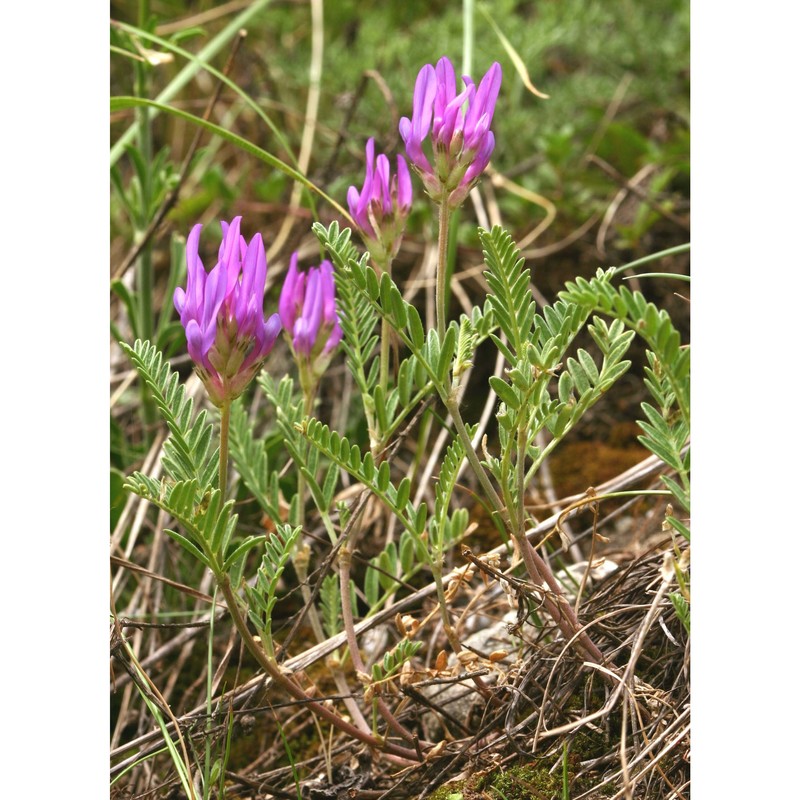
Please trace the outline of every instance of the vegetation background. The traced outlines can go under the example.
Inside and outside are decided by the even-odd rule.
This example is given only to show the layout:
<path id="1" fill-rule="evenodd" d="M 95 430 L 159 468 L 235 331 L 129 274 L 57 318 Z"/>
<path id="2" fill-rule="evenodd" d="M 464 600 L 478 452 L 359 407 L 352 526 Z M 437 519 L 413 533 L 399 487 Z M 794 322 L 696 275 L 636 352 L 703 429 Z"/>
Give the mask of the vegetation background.
<path id="1" fill-rule="evenodd" d="M 13 209 L 49 211 L 43 222 L 56 255 L 40 265 L 49 289 L 42 298 L 44 319 L 66 322 L 76 347 L 91 366 L 76 387 L 76 352 L 59 352 L 49 324 L 30 331 L 26 339 L 34 350 L 51 356 L 45 371 L 24 347 L 10 351 L 7 374 L 23 375 L 28 396 L 6 441 L 22 476 L 52 475 L 43 490 L 41 481 L 27 479 L 14 488 L 7 531 L 19 531 L 8 552 L 10 564 L 32 564 L 29 535 L 32 511 L 41 508 L 44 492 L 51 515 L 39 527 L 47 558 L 36 570 L 37 591 L 32 591 L 32 568 L 14 569 L 9 587 L 32 613 L 10 615 L 7 633 L 10 642 L 27 642 L 24 655 L 3 659 L 3 680 L 9 686 L 17 682 L 21 658 L 30 684 L 47 689 L 33 714 L 28 693 L 11 693 L 7 712 L 16 733 L 8 785 L 19 793 L 41 788 L 43 751 L 48 769 L 44 781 L 81 788 L 91 797 L 105 792 L 105 726 L 100 709 L 105 701 L 104 641 L 107 576 L 103 539 L 107 524 L 105 453 L 107 329 L 104 319 L 106 246 L 102 232 L 107 218 L 104 98 L 107 94 L 106 17 L 88 5 L 51 8 L 44 26 L 37 9 L 9 9 L 8 30 L 37 30 L 38 47 L 33 58 L 27 37 L 14 37 L 2 54 L 4 74 L 15 77 L 26 64 L 26 80 L 10 80 L 7 100 L 18 124 L 8 125 L 8 185 L 15 187 Z M 785 787 L 782 769 L 726 769 L 727 753 L 740 752 L 742 729 L 781 730 L 780 719 L 796 714 L 796 699 L 785 697 L 779 664 L 789 662 L 779 616 L 764 617 L 759 605 L 743 600 L 730 614 L 730 593 L 714 589 L 729 575 L 741 575 L 741 556 L 752 544 L 750 522 L 771 528 L 761 514 L 761 503 L 738 495 L 735 512 L 720 527 L 717 504 L 707 497 L 730 498 L 730 481 L 718 477 L 728 465 L 742 462 L 740 423 L 744 411 L 735 391 L 722 407 L 712 396 L 747 364 L 756 365 L 759 376 L 779 373 L 785 354 L 780 343 L 792 340 L 796 273 L 781 270 L 786 263 L 784 239 L 761 232 L 793 230 L 794 209 L 785 189 L 797 182 L 791 105 L 785 79 L 793 73 L 793 26 L 783 25 L 775 4 L 765 3 L 754 16 L 732 8 L 721 35 L 718 15 L 708 7 L 693 9 L 693 42 L 699 68 L 693 73 L 694 139 L 702 132 L 701 144 L 694 146 L 695 217 L 704 221 L 693 238 L 694 257 L 704 267 L 695 283 L 695 304 L 706 310 L 696 322 L 702 334 L 696 381 L 703 441 L 698 449 L 700 510 L 694 515 L 716 533 L 714 540 L 697 544 L 696 559 L 715 580 L 696 587 L 696 653 L 701 655 L 698 681 L 695 785 L 729 797 L 753 791 L 779 795 Z M 730 347 L 711 349 L 720 342 L 714 331 L 728 322 L 717 308 L 744 308 L 754 261 L 746 253 L 758 253 L 784 291 L 772 293 L 768 349 L 738 327 L 729 328 Z M 772 643 L 758 707 L 732 700 L 740 666 L 711 652 L 741 638 L 741 631 L 759 630 L 761 638 Z M 792 474 L 759 469 L 746 472 L 752 498 L 792 496 Z M 56 697 L 77 733 L 55 747 L 42 747 L 42 722 Z M 766 435 L 748 443 L 749 464 L 775 464 L 788 445 L 785 436 Z M 6 252 L 11 263 L 31 264 L 28 238 L 14 236 Z M 790 736 L 771 739 L 770 754 L 775 764 L 789 763 Z M 83 472 L 86 488 L 55 476 L 77 467 Z M 26 308 L 13 311 L 10 326 L 18 331 L 29 325 Z M 779 539 L 783 559 L 794 564 L 796 544 Z M 59 442 L 62 455 L 54 457 L 32 442 Z M 537 85 L 554 96 L 553 88 L 528 64 Z M 60 613 L 68 597 L 70 616 L 54 618 L 54 593 Z M 758 176 L 758 197 L 747 191 Z M 776 588 L 775 603 L 781 607 L 782 589 Z"/>
<path id="2" fill-rule="evenodd" d="M 409 113 L 412 90 L 419 67 L 447 54 L 477 80 L 495 59 L 503 65 L 504 81 L 492 128 L 498 144 L 480 192 L 454 219 L 450 255 L 452 304 L 468 313 L 487 291 L 476 227 L 501 224 L 512 233 L 533 270 L 537 304 L 549 305 L 567 280 L 593 275 L 598 266 L 625 262 L 687 242 L 689 230 L 688 6 L 675 0 L 645 4 L 568 2 L 464 4 L 293 3 L 159 4 L 144 1 L 112 7 L 112 95 L 138 95 L 201 116 L 295 166 L 333 200 L 298 194 L 292 179 L 223 137 L 202 135 L 178 115 L 121 108 L 112 114 L 112 340 L 152 339 L 177 368 L 189 372 L 181 328 L 173 320 L 171 295 L 182 271 L 182 237 L 195 222 L 244 216 L 246 229 L 262 231 L 267 243 L 273 306 L 292 250 L 315 262 L 320 249 L 309 231 L 311 219 L 331 222 L 350 185 L 362 183 L 364 142 L 372 135 L 381 151 L 397 152 L 399 116 Z M 584 420 L 578 436 L 551 456 L 537 503 L 578 494 L 624 471 L 648 455 L 637 442 L 643 349 L 631 354 L 638 365 Z M 160 609 L 128 605 L 128 559 L 169 575 L 186 586 L 201 586 L 202 572 L 171 562 L 156 567 L 147 548 L 122 543 L 117 525 L 126 508 L 125 476 L 145 462 L 153 442 L 153 409 L 127 388 L 132 373 L 112 345 L 111 483 L 115 557 L 114 601 L 121 614 L 148 618 Z M 435 208 L 419 194 L 393 273 L 399 284 L 416 287 L 415 301 L 431 321 L 428 267 L 434 248 Z M 318 415 L 356 440 L 340 369 L 324 385 Z M 667 280 L 648 283 L 647 298 L 668 311 L 687 342 L 689 295 Z M 614 543 L 626 559 L 641 556 L 663 536 L 654 512 L 640 512 L 633 536 Z M 118 762 L 128 738 L 145 730 L 130 712 L 129 688 L 112 704 L 112 746 Z M 230 768 L 237 776 L 255 756 L 270 769 L 285 761 L 281 746 L 270 756 L 272 733 L 261 743 L 235 743 Z M 198 664 L 179 680 L 177 666 L 168 679 L 177 709 L 187 706 Z M 192 51 L 222 68 L 233 82 L 221 87 L 206 71 L 193 69 Z M 462 411 L 469 422 L 478 420 L 488 398 L 470 390 Z M 688 273 L 686 252 L 662 260 L 662 272 Z M 277 376 L 292 368 L 280 346 L 270 358 L 268 371 Z M 373 533 L 359 546 L 362 558 L 377 556 L 385 543 Z M 476 383 L 485 386 L 493 366 L 478 351 Z M 249 497 L 240 493 L 240 526 L 262 527 L 257 515 L 243 516 Z M 314 748 L 297 742 L 290 749 L 289 762 L 308 760 Z M 282 452 L 278 431 L 266 441 L 271 461 Z M 479 526 L 469 541 L 495 546 Z M 180 597 L 170 614 L 191 614 Z M 290 591 L 279 613 L 293 614 Z M 687 778 L 680 766 L 671 779 L 682 785 Z M 136 794 L 151 785 L 132 777 Z"/>
<path id="3" fill-rule="evenodd" d="M 473 299 L 485 293 L 475 224 L 502 224 L 513 234 L 533 270 L 538 302 L 550 302 L 568 279 L 593 275 L 598 266 L 623 263 L 689 240 L 689 7 L 683 0 L 587 4 L 573 0 L 530 3 L 505 0 L 475 6 L 471 72 L 477 80 L 495 59 L 503 65 L 504 80 L 493 126 L 497 142 L 490 177 L 482 181 L 484 204 L 475 210 L 469 202 L 455 220 L 459 285 Z M 374 135 L 379 151 L 393 153 L 402 148 L 396 126 L 400 116 L 408 114 L 418 68 L 447 53 L 459 68 L 465 39 L 461 3 L 327 2 L 321 23 L 318 106 L 312 105 L 312 127 L 305 126 L 312 63 L 312 16 L 306 3 L 151 3 L 141 20 L 142 5 L 112 2 L 112 19 L 142 25 L 193 53 L 223 38 L 213 62 L 221 69 L 228 58 L 231 37 L 222 38 L 236 16 L 259 5 L 264 7 L 247 21 L 248 34 L 231 65 L 230 78 L 266 112 L 285 140 L 285 147 L 228 87 L 215 106 L 212 120 L 285 160 L 312 142 L 306 171 L 311 180 L 343 205 L 348 185 L 362 183 L 365 139 Z M 310 209 L 307 195 L 295 205 L 291 179 L 218 138 L 204 136 L 175 202 L 152 244 L 156 296 L 165 284 L 170 261 L 170 235 L 185 235 L 194 223 L 244 215 L 246 229 L 265 233 L 274 299 L 291 250 L 297 249 L 313 260 L 316 244 L 308 231 L 315 212 L 325 224 L 338 215 L 323 202 Z M 176 178 L 195 131 L 186 122 L 162 114 L 154 119 L 149 151 L 155 165 L 149 178 L 135 173 L 119 142 L 136 131 L 131 111 L 113 114 L 111 136 L 118 174 L 111 206 L 111 263 L 114 277 Z M 150 46 L 159 53 L 157 65 L 138 76 L 134 60 L 112 53 L 112 94 L 171 94 L 187 60 L 143 41 L 132 45 L 128 34 L 112 26 L 112 44 L 124 52 Z M 416 204 L 394 270 L 397 279 L 418 279 L 435 233 L 435 209 L 416 182 Z M 179 91 L 174 105 L 201 116 L 215 83 L 202 71 Z M 689 309 L 668 283 L 648 285 L 648 298 L 669 310 L 686 339 Z M 555 467 L 564 494 L 611 475 L 584 476 L 581 454 Z M 138 447 L 116 426 L 112 428 L 113 465 L 123 473 Z M 635 428 L 602 432 L 610 447 L 635 444 Z M 170 355 L 181 347 L 182 331 L 175 326 L 161 332 L 160 345 Z M 514 67 L 512 49 L 548 100 L 533 96 Z M 640 398 L 631 392 L 618 422 L 632 421 Z M 145 178 L 151 182 L 151 208 L 142 212 L 139 188 Z M 687 272 L 687 256 L 662 264 L 662 269 Z M 118 332 L 124 337 L 153 335 L 135 328 Z M 217 236 L 214 224 L 204 236 Z"/>

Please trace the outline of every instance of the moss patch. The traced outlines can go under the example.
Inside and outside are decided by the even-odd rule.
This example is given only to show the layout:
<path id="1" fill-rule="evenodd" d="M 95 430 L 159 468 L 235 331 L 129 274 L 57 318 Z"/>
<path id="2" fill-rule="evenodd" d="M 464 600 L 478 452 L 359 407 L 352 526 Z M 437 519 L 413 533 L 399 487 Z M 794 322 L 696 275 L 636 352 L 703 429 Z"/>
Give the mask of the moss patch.
<path id="1" fill-rule="evenodd" d="M 466 782 L 462 780 L 449 783 L 439 787 L 431 794 L 427 796 L 426 800 L 464 800 L 463 790 Z"/>
<path id="2" fill-rule="evenodd" d="M 512 767 L 485 778 L 482 789 L 490 795 L 501 800 L 539 800 L 543 797 L 549 797 L 560 789 L 560 781 L 543 766 L 531 764 Z"/>

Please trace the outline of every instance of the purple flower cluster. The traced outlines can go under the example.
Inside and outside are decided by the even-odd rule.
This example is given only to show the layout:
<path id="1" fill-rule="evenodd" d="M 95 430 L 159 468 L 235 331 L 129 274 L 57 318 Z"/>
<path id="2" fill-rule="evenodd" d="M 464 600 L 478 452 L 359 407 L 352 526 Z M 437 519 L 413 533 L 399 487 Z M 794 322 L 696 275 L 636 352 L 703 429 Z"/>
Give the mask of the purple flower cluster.
<path id="1" fill-rule="evenodd" d="M 280 317 L 276 313 L 264 320 L 263 306 L 267 267 L 265 251 L 261 235 L 255 234 L 248 245 L 240 233 L 241 217 L 236 217 L 231 223 L 221 222 L 223 237 L 216 266 L 207 274 L 198 252 L 201 224 L 194 225 L 186 243 L 187 289 L 177 287 L 172 299 L 186 333 L 188 350 L 213 404 L 220 406 L 238 397 L 260 369 L 272 349 L 281 328 Z"/>
<path id="2" fill-rule="evenodd" d="M 263 310 L 267 265 L 262 236 L 256 233 L 248 244 L 240 234 L 241 216 L 229 223 L 221 222 L 223 237 L 216 266 L 207 273 L 198 253 L 201 224 L 195 225 L 186 241 L 187 287 L 175 289 L 173 300 L 186 333 L 188 350 L 212 402 L 220 408 L 240 395 L 262 366 L 283 326 L 306 387 L 319 380 L 343 335 L 336 307 L 332 264 L 328 260 L 302 274 L 297 268 L 297 254 L 293 254 L 279 300 L 279 313 L 265 319 Z M 469 76 L 463 76 L 464 90 L 458 94 L 453 64 L 443 56 L 434 67 L 429 64 L 420 69 L 414 88 L 412 118 L 401 118 L 399 129 L 409 160 L 435 202 L 454 208 L 460 205 L 489 162 L 495 143 L 491 125 L 502 78 L 501 66 L 494 62 L 476 88 Z M 370 137 L 366 146 L 366 176 L 361 192 L 353 185 L 346 194 L 350 212 L 375 260 L 386 267 L 396 255 L 412 202 L 412 187 L 407 161 L 398 154 L 395 174 L 386 154 L 375 155 L 375 142 Z M 422 146 L 430 133 L 433 158 L 428 156 Z"/>
<path id="3" fill-rule="evenodd" d="M 383 154 L 374 157 L 374 139 L 370 138 L 366 146 L 366 174 L 364 184 L 360 194 L 356 186 L 350 186 L 347 195 L 349 210 L 373 256 L 380 263 L 385 263 L 396 255 L 412 203 L 412 188 L 410 174 L 406 161 L 401 155 L 397 155 L 397 172 L 392 176 L 389 158 Z"/>
<path id="4" fill-rule="evenodd" d="M 327 367 L 342 337 L 342 333 L 336 309 L 333 270 L 332 263 L 324 259 L 319 267 L 313 267 L 304 273 L 297 269 L 298 254 L 294 252 L 290 261 L 290 266 L 283 285 L 279 301 L 279 313 L 281 322 L 301 370 L 301 381 L 318 379 Z"/>
<path id="5" fill-rule="evenodd" d="M 494 135 L 490 128 L 502 78 L 501 66 L 494 62 L 482 79 L 477 89 L 469 76 L 463 76 L 465 89 L 457 94 L 455 73 L 452 63 L 443 56 L 434 68 L 429 63 L 420 70 L 414 88 L 412 118 L 403 117 L 398 127 L 410 161 L 422 179 L 428 194 L 440 204 L 446 197 L 451 209 L 460 205 L 487 165 L 494 148 Z M 433 165 L 423 149 L 423 143 L 430 132 L 433 150 Z"/>

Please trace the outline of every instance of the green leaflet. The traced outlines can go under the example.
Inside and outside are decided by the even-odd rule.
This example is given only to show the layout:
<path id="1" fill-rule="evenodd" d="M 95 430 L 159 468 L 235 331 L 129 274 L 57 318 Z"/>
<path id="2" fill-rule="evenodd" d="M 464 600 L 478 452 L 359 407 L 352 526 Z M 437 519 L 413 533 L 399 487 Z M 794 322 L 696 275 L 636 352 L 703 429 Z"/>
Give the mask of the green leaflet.
<path id="1" fill-rule="evenodd" d="M 234 549 L 235 558 L 226 557 L 239 516 L 232 513 L 235 501 L 231 499 L 224 503 L 219 489 L 208 490 L 197 504 L 197 483 L 195 479 L 173 483 L 166 478 L 159 482 L 136 472 L 126 482 L 126 488 L 164 510 L 183 526 L 187 536 L 173 531 L 168 531 L 169 535 L 194 556 L 216 571 L 225 563 L 232 563 L 242 554 L 241 543 Z"/>
<path id="2" fill-rule="evenodd" d="M 366 486 L 384 502 L 396 515 L 405 528 L 415 536 L 420 536 L 426 528 L 427 512 L 424 502 L 418 509 L 414 508 L 409 499 L 410 487 L 401 482 L 402 491 L 391 482 L 389 463 L 385 461 L 376 467 L 372 454 L 368 453 L 362 456 L 360 448 L 341 435 L 315 419 L 309 417 L 301 427 L 301 432 L 308 442 Z"/>
<path id="3" fill-rule="evenodd" d="M 263 556 L 257 572 L 254 587 L 243 584 L 248 601 L 248 617 L 259 632 L 266 647 L 272 649 L 272 612 L 277 599 L 280 578 L 291 556 L 301 531 L 301 526 L 293 527 L 285 524 L 278 526 L 276 533 L 265 538 Z"/>
<path id="4" fill-rule="evenodd" d="M 385 654 L 382 661 L 375 663 L 372 667 L 372 680 L 377 683 L 397 674 L 404 663 L 414 656 L 422 648 L 422 643 L 405 639 L 402 639 L 393 649 Z"/>
<path id="5" fill-rule="evenodd" d="M 561 298 L 601 312 L 615 318 L 610 327 L 595 320 L 596 332 L 595 339 L 602 348 L 604 342 L 610 355 L 617 355 L 608 340 L 615 326 L 625 325 L 631 335 L 640 335 L 650 348 L 647 354 L 649 366 L 645 367 L 644 383 L 659 408 L 643 402 L 642 409 L 646 419 L 638 423 L 644 433 L 638 438 L 641 443 L 678 473 L 679 483 L 666 476 L 661 477 L 680 504 L 688 509 L 689 489 L 688 452 L 685 457 L 682 452 L 688 445 L 690 429 L 690 351 L 688 345 L 682 345 L 679 334 L 666 311 L 657 308 L 638 291 L 631 292 L 626 286 L 616 287 L 610 283 L 618 271 L 613 268 L 606 271 L 601 270 L 589 281 L 579 277 L 560 293 Z"/>
<path id="6" fill-rule="evenodd" d="M 535 315 L 535 305 L 530 287 L 530 269 L 524 269 L 524 260 L 509 233 L 497 225 L 489 232 L 479 227 L 478 232 L 483 249 L 484 259 L 488 269 L 484 273 L 492 293 L 487 299 L 488 303 L 501 329 L 505 334 L 513 351 L 518 354 L 529 339 Z"/>
<path id="7" fill-rule="evenodd" d="M 559 293 L 561 298 L 617 318 L 644 339 L 657 359 L 682 414 L 688 424 L 690 419 L 689 388 L 690 357 L 688 346 L 681 346 L 679 333 L 674 327 L 668 313 L 664 309 L 659 310 L 638 291 L 632 292 L 625 286 L 617 288 L 610 283 L 617 271 L 612 269 L 607 271 L 598 270 L 597 275 L 589 281 L 579 277 L 575 282 L 568 282 L 566 290 Z"/>
<path id="8" fill-rule="evenodd" d="M 207 415 L 205 409 L 195 416 L 193 412 L 193 399 L 186 396 L 185 386 L 180 383 L 178 374 L 172 370 L 159 351 L 149 342 L 137 340 L 132 347 L 121 341 L 120 346 L 130 359 L 150 390 L 157 407 L 171 432 L 164 445 L 163 466 L 168 475 L 176 481 L 197 480 L 197 501 L 216 482 L 219 468 L 219 449 L 211 449 L 212 425 L 206 421 Z"/>
<path id="9" fill-rule="evenodd" d="M 264 512 L 273 520 L 279 520 L 279 501 L 280 495 L 277 472 L 270 469 L 265 442 L 254 438 L 253 426 L 249 423 L 241 400 L 236 400 L 232 407 L 229 440 L 231 458 L 244 484 L 252 494 Z"/>

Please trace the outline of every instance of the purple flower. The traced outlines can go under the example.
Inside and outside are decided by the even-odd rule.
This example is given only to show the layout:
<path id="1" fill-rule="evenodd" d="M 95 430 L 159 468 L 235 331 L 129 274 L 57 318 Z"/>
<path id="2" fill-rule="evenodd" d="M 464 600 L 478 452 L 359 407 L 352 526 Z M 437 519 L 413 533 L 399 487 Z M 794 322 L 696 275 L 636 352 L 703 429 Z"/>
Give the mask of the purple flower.
<path id="1" fill-rule="evenodd" d="M 399 247 L 406 221 L 412 202 L 412 188 L 409 170 L 405 160 L 401 155 L 397 155 L 397 172 L 392 176 L 389 159 L 383 153 L 374 158 L 374 139 L 370 138 L 366 146 L 366 174 L 364 184 L 360 194 L 355 186 L 350 187 L 347 194 L 349 209 L 368 247 L 377 261 L 384 263 L 395 256 Z"/>
<path id="2" fill-rule="evenodd" d="M 443 56 L 434 68 L 428 64 L 421 69 L 416 80 L 411 119 L 404 117 L 400 120 L 399 130 L 411 163 L 424 182 L 426 190 L 436 202 L 441 202 L 446 196 L 452 209 L 460 205 L 487 165 L 494 148 L 494 135 L 490 129 L 502 78 L 501 66 L 496 62 L 492 64 L 477 88 L 468 76 L 463 76 L 464 90 L 459 94 L 456 89 L 455 71 L 450 60 Z M 433 165 L 423 149 L 423 142 L 431 133 Z"/>
<path id="3" fill-rule="evenodd" d="M 281 292 L 279 303 L 280 320 L 300 368 L 302 382 L 319 378 L 327 367 L 342 336 L 335 301 L 335 289 L 332 263 L 324 259 L 319 267 L 313 267 L 304 273 L 299 271 L 297 265 L 298 255 L 294 252 Z"/>
<path id="4" fill-rule="evenodd" d="M 186 244 L 187 276 L 187 290 L 179 287 L 175 289 L 173 301 L 186 332 L 187 348 L 210 398 L 215 405 L 221 406 L 239 396 L 262 366 L 282 328 L 277 313 L 264 320 L 263 307 L 267 266 L 264 246 L 260 234 L 255 234 L 248 245 L 240 233 L 241 217 L 236 217 L 231 223 L 221 222 L 223 237 L 216 266 L 207 273 L 197 252 L 202 224 L 193 227 Z"/>

